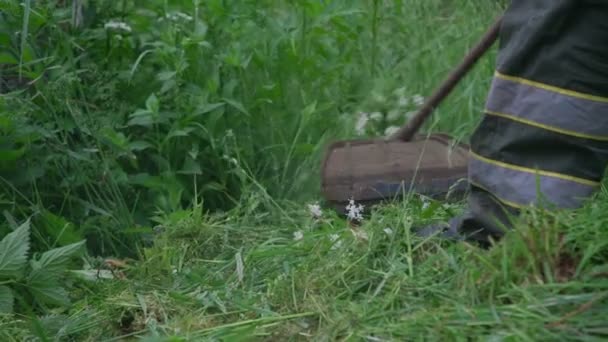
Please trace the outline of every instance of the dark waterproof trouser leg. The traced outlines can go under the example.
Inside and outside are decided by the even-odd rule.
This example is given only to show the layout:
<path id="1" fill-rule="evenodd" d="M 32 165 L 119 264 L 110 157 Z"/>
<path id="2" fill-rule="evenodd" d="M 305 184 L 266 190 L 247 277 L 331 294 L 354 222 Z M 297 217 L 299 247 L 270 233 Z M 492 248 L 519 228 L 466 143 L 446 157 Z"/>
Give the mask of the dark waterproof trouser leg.
<path id="1" fill-rule="evenodd" d="M 572 209 L 580 207 L 582 203 L 597 191 L 608 161 L 608 0 L 513 0 L 504 17 L 499 37 L 500 44 L 496 70 L 487 100 L 483 120 L 472 136 L 469 170 L 470 190 L 468 214 L 452 221 L 450 232 L 469 235 L 471 240 L 486 240 L 488 236 L 498 239 L 509 225 L 504 212 L 517 213 L 521 207 L 536 204 L 539 200 L 555 208 Z"/>

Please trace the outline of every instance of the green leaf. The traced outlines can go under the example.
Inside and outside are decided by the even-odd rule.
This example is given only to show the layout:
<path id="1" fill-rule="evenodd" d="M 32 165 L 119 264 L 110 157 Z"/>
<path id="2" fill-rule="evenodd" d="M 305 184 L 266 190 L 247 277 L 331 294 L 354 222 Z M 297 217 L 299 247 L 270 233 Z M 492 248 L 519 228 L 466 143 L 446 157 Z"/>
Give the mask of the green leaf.
<path id="1" fill-rule="evenodd" d="M 206 103 L 198 106 L 195 111 L 196 114 L 204 114 L 215 110 L 216 109 L 225 105 L 224 103 Z"/>
<path id="2" fill-rule="evenodd" d="M 177 73 L 174 71 L 162 71 L 164 72 L 160 72 L 157 76 L 158 80 L 163 81 L 167 81 L 174 78 Z"/>
<path id="3" fill-rule="evenodd" d="M 139 109 L 134 112 L 134 113 L 130 115 L 130 120 L 127 122 L 127 126 L 132 126 L 136 125 L 145 126 L 149 126 L 157 122 L 156 118 L 154 116 L 152 111 L 148 110 Z"/>
<path id="4" fill-rule="evenodd" d="M 116 132 L 116 131 L 110 128 L 103 128 L 100 134 L 101 138 L 109 143 L 114 145 L 117 147 L 122 148 L 124 149 L 128 142 L 127 139 L 124 134 L 120 132 Z"/>
<path id="5" fill-rule="evenodd" d="M 154 113 L 158 113 L 159 111 L 159 101 L 155 94 L 152 94 L 147 98 L 146 103 L 146 108 L 150 111 Z"/>
<path id="6" fill-rule="evenodd" d="M 163 82 L 163 84 L 160 90 L 160 93 L 163 94 L 177 86 L 177 82 L 173 79 Z"/>
<path id="7" fill-rule="evenodd" d="M 18 64 L 18 60 L 11 54 L 7 52 L 1 52 L 0 55 L 0 64 L 8 64 L 13 65 Z"/>
<path id="8" fill-rule="evenodd" d="M 0 286 L 0 313 L 5 313 L 3 314 L 11 313 L 13 312 L 14 298 L 12 291 L 9 287 L 5 286 Z"/>
<path id="9" fill-rule="evenodd" d="M 235 100 L 226 98 L 223 98 L 224 101 L 230 105 L 235 108 L 242 113 L 248 116 L 250 116 L 250 114 L 241 103 Z"/>
<path id="10" fill-rule="evenodd" d="M 3 162 L 15 161 L 16 160 L 23 156 L 26 151 L 26 147 L 22 147 L 18 149 L 4 150 L 0 150 L 0 161 Z"/>
<path id="11" fill-rule="evenodd" d="M 145 141 L 137 140 L 139 141 L 135 141 L 128 144 L 128 147 L 130 151 L 141 151 L 150 148 L 154 147 L 153 145 Z"/>
<path id="12" fill-rule="evenodd" d="M 66 149 L 66 153 L 70 156 L 76 160 L 81 161 L 91 161 L 90 157 L 88 153 L 78 152 L 73 151 L 69 149 Z"/>
<path id="13" fill-rule="evenodd" d="M 195 160 L 189 156 L 188 155 L 185 159 L 184 164 L 181 170 L 177 173 L 184 174 L 198 174 L 198 175 L 202 174 L 202 170 L 199 163 Z"/>
<path id="14" fill-rule="evenodd" d="M 181 129 L 177 129 L 171 130 L 165 139 L 168 140 L 174 137 L 188 137 L 191 132 L 194 131 L 194 127 L 188 127 Z"/>
<path id="15" fill-rule="evenodd" d="M 10 47 L 11 43 L 11 36 L 8 34 L 4 32 L 0 31 L 0 46 Z M 0 5 L 2 3 L 2 1 L 0 1 Z M 1 6 L 0 6 L 0 10 L 2 10 Z"/>
<path id="16" fill-rule="evenodd" d="M 28 278 L 27 286 L 31 294 L 39 301 L 44 304 L 66 306 L 70 303 L 67 291 L 62 287 L 59 284 L 57 275 L 44 269 L 38 269 L 31 272 Z"/>
<path id="17" fill-rule="evenodd" d="M 29 249 L 30 241 L 29 242 L 30 225 L 30 221 L 29 219 L 25 222 L 14 231 L 6 235 L 0 243 L 0 278 L 17 277 L 21 275 L 27 262 L 27 253 Z"/>
<path id="18" fill-rule="evenodd" d="M 45 210 L 41 214 L 42 217 L 41 224 L 44 229 L 43 231 L 50 244 L 55 245 L 63 246 L 80 241 L 83 237 L 77 226 L 62 217 Z"/>
<path id="19" fill-rule="evenodd" d="M 78 242 L 44 252 L 39 259 L 31 261 L 31 265 L 34 270 L 43 270 L 47 272 L 57 274 L 57 275 L 65 269 L 71 257 L 75 255 L 81 248 L 85 242 L 84 240 Z"/>

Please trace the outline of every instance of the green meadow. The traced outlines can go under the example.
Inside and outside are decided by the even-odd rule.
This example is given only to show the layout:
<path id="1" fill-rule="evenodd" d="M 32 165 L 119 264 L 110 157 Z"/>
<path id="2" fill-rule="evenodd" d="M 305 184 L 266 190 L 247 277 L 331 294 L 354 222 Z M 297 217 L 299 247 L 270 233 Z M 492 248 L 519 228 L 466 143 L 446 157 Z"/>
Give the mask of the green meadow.
<path id="1" fill-rule="evenodd" d="M 173 0 L 66 1 L 0 0 L 0 340 L 5 341 L 429 341 L 599 341 L 608 338 L 608 193 L 605 188 L 582 209 L 572 212 L 555 212 L 540 208 L 525 210 L 513 231 L 490 249 L 413 235 L 414 227 L 449 218 L 462 210 L 463 203 L 432 200 L 416 195 L 364 210 L 366 217 L 357 229 L 325 205 L 319 189 L 319 166 L 327 143 L 339 139 L 381 136 L 404 124 L 484 33 L 506 6 L 506 1 L 404 0 L 292 0 Z M 479 122 L 495 65 L 496 47 L 485 55 L 423 127 L 423 132 L 445 132 L 465 142 Z"/>

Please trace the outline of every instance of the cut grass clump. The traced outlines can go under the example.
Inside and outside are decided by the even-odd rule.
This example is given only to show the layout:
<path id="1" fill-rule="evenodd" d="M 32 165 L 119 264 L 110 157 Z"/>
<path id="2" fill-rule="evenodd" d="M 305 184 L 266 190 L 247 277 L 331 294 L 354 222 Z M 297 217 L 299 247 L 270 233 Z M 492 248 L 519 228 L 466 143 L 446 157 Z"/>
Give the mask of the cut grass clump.
<path id="1" fill-rule="evenodd" d="M 488 250 L 470 244 L 447 242 L 436 238 L 420 239 L 412 233 L 413 228 L 430 221 L 422 217 L 447 218 L 454 209 L 444 205 L 425 205 L 417 198 L 369 209 L 369 217 L 356 228 L 326 209 L 320 217 L 313 217 L 306 206 L 286 209 L 295 222 L 287 223 L 281 211 L 269 211 L 264 219 L 237 215 L 242 209 L 212 216 L 200 215 L 201 208 L 185 211 L 180 216 L 166 217 L 167 226 L 180 228 L 162 230 L 151 245 L 141 250 L 141 257 L 122 270 L 124 277 L 89 283 L 78 283 L 82 291 L 76 307 L 92 307 L 103 317 L 98 324 L 83 331 L 82 340 L 125 336 L 185 340 L 243 338 L 247 340 L 300 339 L 325 340 L 353 339 L 360 340 L 446 339 L 589 340 L 605 338 L 607 334 L 602 318 L 608 306 L 608 285 L 606 274 L 605 231 L 596 231 L 593 221 L 606 221 L 599 208 L 606 209 L 604 194 L 580 213 L 557 213 L 539 209 L 530 210 L 519 217 L 517 228 Z M 597 236 L 581 250 L 579 238 L 588 234 Z M 259 203 L 268 203 L 261 197 Z"/>

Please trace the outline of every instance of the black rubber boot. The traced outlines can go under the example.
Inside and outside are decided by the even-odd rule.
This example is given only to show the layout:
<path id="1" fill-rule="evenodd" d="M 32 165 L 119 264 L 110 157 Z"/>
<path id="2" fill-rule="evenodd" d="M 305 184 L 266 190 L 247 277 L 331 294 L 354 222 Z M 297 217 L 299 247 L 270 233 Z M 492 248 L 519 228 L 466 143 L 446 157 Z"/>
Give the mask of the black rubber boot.
<path id="1" fill-rule="evenodd" d="M 485 229 L 484 225 L 471 213 L 469 212 L 453 218 L 446 223 L 438 223 L 425 226 L 415 232 L 416 235 L 422 238 L 435 237 L 445 240 L 456 242 L 467 242 L 475 244 L 482 248 L 486 249 L 490 248 L 493 242 L 498 242 L 502 235 L 491 234 L 490 229 Z"/>
<path id="2" fill-rule="evenodd" d="M 462 217 L 456 217 L 445 223 L 438 223 L 426 226 L 415 232 L 417 236 L 424 238 L 435 236 L 439 237 L 443 239 L 455 241 L 460 241 L 465 240 L 463 236 L 459 234 L 458 229 L 461 223 Z"/>

